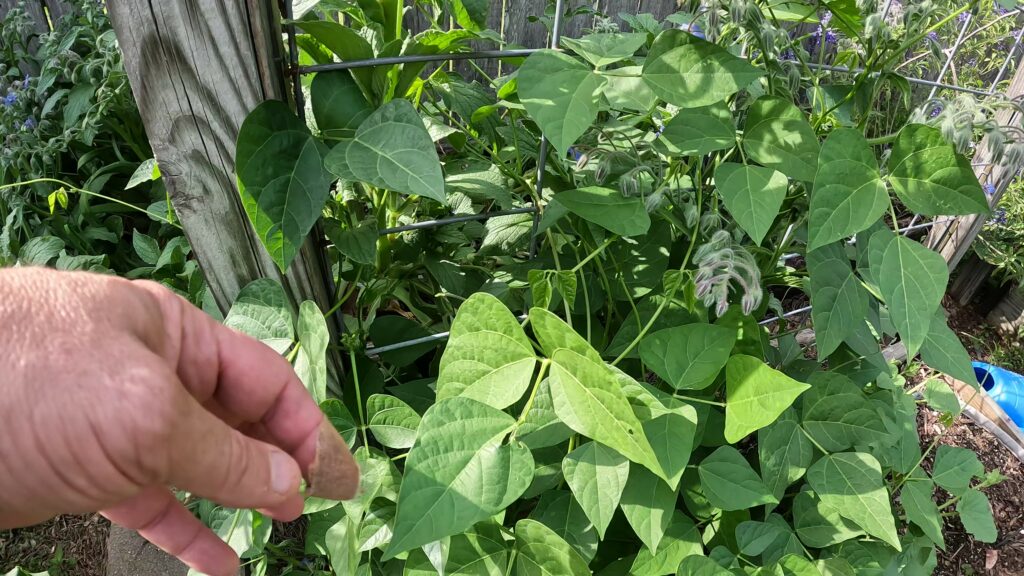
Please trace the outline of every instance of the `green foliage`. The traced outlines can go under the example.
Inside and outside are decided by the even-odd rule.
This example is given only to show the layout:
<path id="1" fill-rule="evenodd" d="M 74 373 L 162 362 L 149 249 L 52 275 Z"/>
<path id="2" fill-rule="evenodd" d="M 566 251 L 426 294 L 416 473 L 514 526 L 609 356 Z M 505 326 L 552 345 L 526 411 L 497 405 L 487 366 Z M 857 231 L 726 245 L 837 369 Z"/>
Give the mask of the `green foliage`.
<path id="1" fill-rule="evenodd" d="M 99 272 L 159 281 L 199 305 L 204 302 L 206 290 L 203 278 L 171 209 L 160 170 L 155 162 L 123 65 L 122 56 L 102 3 L 79 0 L 64 3 L 67 15 L 52 22 L 52 31 L 39 35 L 39 24 L 15 1 L 0 26 L 0 265 L 33 265 Z"/>
<path id="2" fill-rule="evenodd" d="M 931 475 L 922 468 L 914 399 L 879 350 L 897 338 L 936 369 L 960 379 L 971 370 L 966 352 L 947 325 L 939 303 L 949 277 L 942 258 L 893 230 L 906 207 L 934 214 L 984 210 L 969 161 L 929 125 L 896 123 L 884 138 L 874 138 L 874 95 L 900 84 L 889 61 L 943 15 L 932 13 L 892 38 L 867 38 L 872 19 L 852 2 L 824 2 L 846 33 L 846 64 L 866 70 L 843 85 L 821 70 L 778 62 L 780 32 L 826 12 L 800 2 L 772 2 L 772 15 L 754 1 L 737 21 L 698 16 L 713 42 L 661 24 L 648 14 L 628 18 L 632 31 L 602 30 L 516 61 L 497 79 L 405 64 L 317 74 L 309 85 L 313 120 L 307 132 L 294 115 L 256 110 L 240 146 L 239 179 L 280 185 L 317 183 L 307 194 L 269 196 L 264 212 L 323 223 L 338 288 L 334 309 L 348 329 L 339 342 L 349 364 L 342 382 L 322 381 L 323 367 L 309 362 L 304 379 L 336 427 L 352 441 L 363 470 L 363 491 L 354 503 L 306 502 L 313 528 L 305 548 L 341 574 L 777 574 L 928 573 L 943 539 L 941 517 L 956 514 L 979 540 L 992 537 L 981 490 L 989 484 L 979 463 L 940 446 Z M 433 29 L 415 35 L 401 30 L 387 3 L 343 3 L 348 27 L 304 17 L 301 58 L 311 62 L 461 50 L 467 40 L 489 39 L 479 2 L 419 2 Z M 322 349 L 322 325 L 294 313 L 280 292 L 259 283 L 247 289 L 226 322 L 260 337 L 302 365 L 305 351 Z M 793 309 L 797 290 L 810 298 L 817 345 L 807 349 L 765 316 Z M 301 245 L 306 234 L 270 220 L 259 230 L 272 252 Z M 297 141 L 255 165 L 246 151 L 261 135 Z M 946 412 L 957 410 L 950 391 L 931 383 L 925 399 Z M 452 215 L 463 218 L 442 227 L 405 226 Z M 57 245 L 49 240 L 32 247 L 32 258 L 45 258 Z M 538 183 L 542 135 L 552 143 Z M 521 212 L 485 218 L 483 212 L 509 209 Z M 389 346 L 415 337 L 418 343 L 393 351 Z M 296 162 L 305 150 L 316 166 Z"/>

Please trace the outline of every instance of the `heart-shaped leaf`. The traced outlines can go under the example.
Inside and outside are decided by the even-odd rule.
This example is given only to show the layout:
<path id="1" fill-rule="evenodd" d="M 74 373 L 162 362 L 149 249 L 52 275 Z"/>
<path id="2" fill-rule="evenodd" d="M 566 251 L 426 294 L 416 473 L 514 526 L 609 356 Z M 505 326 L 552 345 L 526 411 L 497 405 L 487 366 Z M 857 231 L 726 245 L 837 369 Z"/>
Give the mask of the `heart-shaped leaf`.
<path id="1" fill-rule="evenodd" d="M 809 246 L 811 250 L 848 237 L 867 228 L 885 213 L 889 205 L 888 192 L 881 177 L 876 157 L 859 130 L 841 128 L 831 133 L 821 148 L 817 163 L 817 172 L 811 197 L 808 218 L 808 230 Z"/>
<path id="2" fill-rule="evenodd" d="M 577 432 L 614 449 L 627 458 L 644 466 L 659 475 L 663 473 L 652 448 L 644 434 L 642 426 L 633 413 L 617 379 L 605 366 L 568 349 L 559 349 L 552 355 L 551 376 L 550 380 L 555 412 L 564 423 Z"/>
<path id="3" fill-rule="evenodd" d="M 471 397 L 501 410 L 515 403 L 530 385 L 536 360 L 531 343 L 516 319 L 504 304 L 492 295 L 480 292 L 473 295 L 461 306 L 452 325 L 447 346 L 441 360 L 436 388 L 438 400 L 459 396 Z"/>
<path id="4" fill-rule="evenodd" d="M 327 169 L 343 180 L 363 182 L 379 187 L 402 193 L 420 195 L 446 204 L 445 187 L 441 167 L 433 141 L 421 118 L 408 100 L 396 99 L 384 105 L 361 122 L 353 138 L 339 141 L 324 160 Z"/>
<path id="5" fill-rule="evenodd" d="M 548 527 L 536 520 L 524 519 L 517 522 L 515 527 L 516 543 L 516 572 L 518 576 L 587 576 L 591 574 L 586 562 L 569 544 Z"/>
<path id="6" fill-rule="evenodd" d="M 810 387 L 806 384 L 799 382 L 768 366 L 758 359 L 747 355 L 735 355 L 730 358 L 726 366 L 726 390 L 725 439 L 732 444 L 748 434 L 772 423 L 790 406 L 798 396 Z"/>
<path id="7" fill-rule="evenodd" d="M 883 481 L 880 463 L 869 454 L 853 452 L 833 454 L 824 457 L 811 466 L 807 473 L 808 483 L 824 504 L 836 510 L 840 515 L 856 524 L 869 534 L 882 540 L 898 550 L 901 546 L 895 525 L 888 494 Z"/>
<path id="8" fill-rule="evenodd" d="M 647 40 L 647 35 L 642 33 L 592 33 L 576 39 L 570 38 L 562 38 L 561 42 L 566 47 L 585 59 L 597 69 L 631 57 Z"/>
<path id="9" fill-rule="evenodd" d="M 520 443 L 505 444 L 503 440 L 515 424 L 515 420 L 499 410 L 464 396 L 440 401 L 423 416 L 415 443 L 407 457 L 392 540 L 385 554 L 385 560 L 397 554 L 465 531 L 473 525 L 502 511 L 526 490 L 533 476 L 533 459 L 528 449 Z"/>
<path id="10" fill-rule="evenodd" d="M 667 102 L 683 108 L 703 107 L 716 103 L 735 93 L 763 75 L 762 71 L 717 45 L 678 30 L 666 30 L 656 38 L 646 59 L 643 70 L 643 78 L 655 93 Z"/>
<path id="11" fill-rule="evenodd" d="M 331 178 L 323 167 L 326 147 L 312 136 L 308 129 L 283 101 L 268 100 L 256 107 L 246 118 L 239 131 L 235 162 L 239 190 L 246 213 L 265 248 L 281 270 L 286 270 L 298 252 L 304 239 L 318 219 L 330 192 Z"/>
<path id="12" fill-rule="evenodd" d="M 600 90 L 606 81 L 584 64 L 567 55 L 551 50 L 542 50 L 531 55 L 518 71 L 518 90 L 520 98 L 530 116 L 537 123 L 560 156 L 564 157 L 570 147 L 591 125 L 597 117 Z"/>
<path id="13" fill-rule="evenodd" d="M 660 136 L 653 144 L 663 153 L 670 156 L 703 156 L 712 152 L 729 148 L 736 144 L 736 129 L 734 119 L 728 105 L 722 101 L 705 107 L 680 109 L 673 118 L 666 123 Z"/>
<path id="14" fill-rule="evenodd" d="M 413 409 L 396 397 L 382 394 L 373 394 L 367 400 L 367 415 L 369 419 L 368 426 L 376 439 L 384 446 L 395 449 L 406 449 L 413 446 L 421 419 Z"/>
<path id="15" fill-rule="evenodd" d="M 889 309 L 891 319 L 906 347 L 908 355 L 915 356 L 929 334 L 929 328 L 945 292 L 949 277 L 948 266 L 942 256 L 915 241 L 903 236 L 895 236 L 885 249 L 877 278 L 881 293 Z"/>
<path id="16" fill-rule="evenodd" d="M 802 112 L 788 99 L 769 96 L 764 96 L 753 102 L 748 110 L 743 140 L 743 146 L 748 156 L 764 166 L 776 169 L 791 178 L 810 182 L 815 179 L 820 148 L 816 135 Z"/>
<path id="17" fill-rule="evenodd" d="M 564 477 L 584 512 L 591 521 L 602 539 L 618 505 L 629 475 L 629 462 L 617 452 L 597 442 L 588 442 L 567 455 L 563 461 L 562 468 Z"/>
<path id="18" fill-rule="evenodd" d="M 715 181 L 719 192 L 729 212 L 740 226 L 759 247 L 779 212 L 788 188 L 788 179 L 781 172 L 768 168 L 731 163 L 721 163 L 716 170 Z"/>
<path id="19" fill-rule="evenodd" d="M 675 389 L 703 389 L 710 385 L 727 362 L 736 339 L 736 332 L 730 328 L 709 324 L 695 323 L 662 330 L 650 334 L 642 340 L 639 346 L 641 359 L 659 376 Z"/>
<path id="20" fill-rule="evenodd" d="M 764 504 L 774 504 L 779 502 L 770 492 L 744 457 L 733 446 L 722 446 L 702 461 L 698 468 L 704 494 L 712 505 L 723 510 L 730 511 L 741 510 Z"/>
<path id="21" fill-rule="evenodd" d="M 952 145 L 945 140 L 937 128 L 912 123 L 901 130 L 894 144 L 889 162 L 891 167 L 889 179 L 896 193 L 909 210 L 928 216 L 949 215 L 961 215 L 987 212 L 989 208 L 988 202 L 968 159 L 956 152 Z"/>
<path id="22" fill-rule="evenodd" d="M 620 506 L 628 522 L 640 539 L 652 553 L 657 553 L 658 547 L 672 519 L 677 495 L 664 481 L 646 469 L 632 464 L 627 483 L 620 502 Z"/>

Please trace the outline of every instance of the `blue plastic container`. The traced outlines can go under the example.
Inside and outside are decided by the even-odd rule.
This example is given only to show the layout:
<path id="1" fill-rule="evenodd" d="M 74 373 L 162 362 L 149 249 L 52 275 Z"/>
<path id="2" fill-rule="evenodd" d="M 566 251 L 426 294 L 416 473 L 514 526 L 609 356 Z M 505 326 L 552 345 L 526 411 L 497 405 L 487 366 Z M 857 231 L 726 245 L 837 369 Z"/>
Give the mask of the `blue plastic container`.
<path id="1" fill-rule="evenodd" d="M 1006 413 L 1018 427 L 1024 429 L 1024 376 L 986 363 L 976 361 L 972 363 L 978 381 L 990 396 Z"/>

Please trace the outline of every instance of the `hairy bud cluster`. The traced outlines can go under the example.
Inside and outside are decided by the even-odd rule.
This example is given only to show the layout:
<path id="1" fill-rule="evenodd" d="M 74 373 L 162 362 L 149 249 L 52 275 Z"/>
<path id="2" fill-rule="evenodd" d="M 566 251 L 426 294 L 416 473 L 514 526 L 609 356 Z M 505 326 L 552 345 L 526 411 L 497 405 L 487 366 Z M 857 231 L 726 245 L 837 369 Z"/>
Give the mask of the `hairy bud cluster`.
<path id="1" fill-rule="evenodd" d="M 719 230 L 713 234 L 710 240 L 698 249 L 695 259 L 698 269 L 695 277 L 696 295 L 707 306 L 715 306 L 716 315 L 722 316 L 728 310 L 730 287 L 734 282 L 741 294 L 741 306 L 744 314 L 750 314 L 761 305 L 763 294 L 760 281 L 760 272 L 752 255 L 735 243 L 730 233 L 725 230 Z"/>

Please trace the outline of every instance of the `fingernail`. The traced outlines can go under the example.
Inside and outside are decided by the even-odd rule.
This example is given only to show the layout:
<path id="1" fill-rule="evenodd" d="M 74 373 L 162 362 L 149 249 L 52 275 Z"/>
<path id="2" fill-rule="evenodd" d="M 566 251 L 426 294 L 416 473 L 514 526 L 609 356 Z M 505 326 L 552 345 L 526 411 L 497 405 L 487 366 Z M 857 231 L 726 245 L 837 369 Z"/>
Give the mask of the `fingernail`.
<path id="1" fill-rule="evenodd" d="M 293 493 L 297 478 L 297 467 L 293 459 L 285 453 L 280 451 L 275 450 L 270 452 L 271 476 L 271 486 L 273 491 L 279 494 L 288 494 Z"/>

